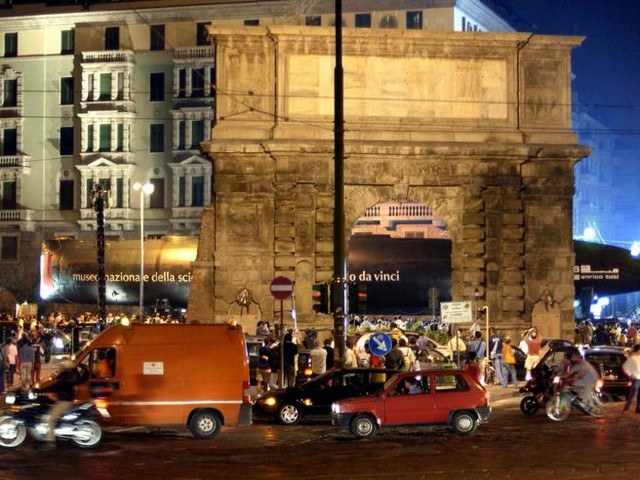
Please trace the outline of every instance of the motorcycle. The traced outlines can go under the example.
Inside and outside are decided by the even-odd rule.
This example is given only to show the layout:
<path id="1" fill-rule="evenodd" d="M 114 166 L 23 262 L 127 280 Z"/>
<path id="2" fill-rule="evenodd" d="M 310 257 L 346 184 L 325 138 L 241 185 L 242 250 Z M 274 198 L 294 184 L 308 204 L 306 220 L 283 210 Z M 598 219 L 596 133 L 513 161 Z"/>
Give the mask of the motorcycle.
<path id="1" fill-rule="evenodd" d="M 553 371 L 545 365 L 542 365 L 533 369 L 533 374 L 530 380 L 519 390 L 521 394 L 528 394 L 520 401 L 520 409 L 523 414 L 528 415 L 533 415 L 537 413 L 540 408 L 545 408 L 547 403 L 552 396 L 554 391 L 553 380 L 554 376 Z"/>
<path id="2" fill-rule="evenodd" d="M 600 418 L 604 416 L 602 401 L 600 400 L 599 391 L 602 386 L 602 380 L 599 379 L 594 390 L 586 394 L 590 397 L 585 399 L 579 397 L 576 392 L 569 388 L 564 388 L 562 380 L 560 376 L 555 376 L 553 381 L 554 385 L 554 392 L 552 398 L 547 402 L 546 411 L 547 415 L 551 420 L 558 421 L 563 421 L 568 417 L 572 409 L 576 408 L 586 414 L 596 418 Z"/>
<path id="3" fill-rule="evenodd" d="M 17 448 L 25 442 L 28 433 L 33 438 L 40 441 L 46 441 L 48 437 L 48 412 L 54 402 L 45 395 L 37 395 L 32 392 L 25 393 L 19 392 L 8 392 L 5 396 L 5 404 L 9 407 L 8 411 L 0 415 L 0 447 L 11 448 Z M 102 399 L 99 399 L 73 405 L 61 415 L 55 428 L 56 439 L 69 440 L 81 447 L 86 448 L 94 447 L 99 444 L 102 438 L 102 427 L 93 419 L 99 416 L 107 416 L 106 405 Z"/>

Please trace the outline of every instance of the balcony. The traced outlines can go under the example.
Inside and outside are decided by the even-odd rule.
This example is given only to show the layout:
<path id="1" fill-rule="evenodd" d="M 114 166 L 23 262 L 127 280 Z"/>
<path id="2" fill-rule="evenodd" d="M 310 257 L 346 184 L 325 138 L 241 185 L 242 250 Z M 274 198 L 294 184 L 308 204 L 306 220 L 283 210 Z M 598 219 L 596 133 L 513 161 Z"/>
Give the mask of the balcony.
<path id="1" fill-rule="evenodd" d="M 203 63 L 208 63 L 213 64 L 215 61 L 215 50 L 213 46 L 192 46 L 188 47 L 184 47 L 174 48 L 173 57 L 175 63 L 191 62 L 194 60 L 199 60 Z"/>
<path id="2" fill-rule="evenodd" d="M 133 209 L 127 208 L 108 208 L 104 210 L 105 222 L 105 230 L 112 231 L 128 231 L 133 230 L 134 226 L 133 215 Z M 93 208 L 85 208 L 80 209 L 81 219 L 77 222 L 82 231 L 96 231 L 97 227 L 96 220 L 96 213 Z"/>
<path id="3" fill-rule="evenodd" d="M 133 51 L 125 50 L 115 50 L 111 51 L 104 51 L 82 52 L 82 63 L 133 63 L 134 59 L 134 55 Z"/>
<path id="4" fill-rule="evenodd" d="M 175 219 L 185 220 L 188 219 L 195 219 L 200 220 L 202 216 L 204 207 L 172 207 L 172 218 Z"/>
<path id="5" fill-rule="evenodd" d="M 9 209 L 5 210 L 0 210 L 0 226 L 18 226 L 21 231 L 35 231 L 35 223 L 33 220 L 33 210 L 25 209 Z"/>
<path id="6" fill-rule="evenodd" d="M 133 209 L 127 208 L 105 208 L 104 213 L 105 221 L 110 220 L 130 220 L 132 216 Z M 94 208 L 84 208 L 80 210 L 81 216 L 81 220 L 91 220 L 95 222 L 96 214 Z"/>
<path id="7" fill-rule="evenodd" d="M 4 155 L 0 157 L 0 169 L 11 168 L 18 169 L 19 173 L 24 174 L 30 174 L 30 157 L 21 155 Z"/>

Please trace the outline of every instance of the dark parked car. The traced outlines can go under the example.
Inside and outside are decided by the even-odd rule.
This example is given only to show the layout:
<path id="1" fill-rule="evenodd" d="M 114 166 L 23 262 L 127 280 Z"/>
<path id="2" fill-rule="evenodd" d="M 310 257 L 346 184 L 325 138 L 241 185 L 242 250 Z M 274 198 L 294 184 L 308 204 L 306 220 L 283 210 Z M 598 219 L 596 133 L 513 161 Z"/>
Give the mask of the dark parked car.
<path id="1" fill-rule="evenodd" d="M 319 417 L 330 420 L 331 405 L 334 401 L 350 397 L 354 397 L 378 393 L 391 375 L 398 372 L 392 370 L 369 368 L 348 369 L 332 370 L 295 387 L 284 389 L 273 390 L 260 395 L 255 401 L 253 407 L 253 416 L 265 418 L 287 425 L 297 424 L 303 417 Z"/>
<path id="2" fill-rule="evenodd" d="M 593 365 L 600 374 L 603 381 L 603 386 L 602 391 L 613 396 L 627 396 L 630 385 L 630 381 L 622 369 L 622 365 L 627 359 L 623 349 L 614 347 L 607 347 L 599 346 L 599 347 L 580 350 L 583 357 Z M 566 353 L 576 347 L 563 345 L 548 351 L 542 358 L 535 369 L 545 368 L 555 370 L 562 364 Z"/>
<path id="3" fill-rule="evenodd" d="M 631 381 L 621 368 L 627 358 L 624 353 L 624 350 L 613 347 L 607 348 L 602 346 L 598 348 L 584 350 L 583 357 L 593 365 L 599 372 L 604 383 L 603 391 L 614 396 L 621 396 L 626 397 L 629 391 Z"/>

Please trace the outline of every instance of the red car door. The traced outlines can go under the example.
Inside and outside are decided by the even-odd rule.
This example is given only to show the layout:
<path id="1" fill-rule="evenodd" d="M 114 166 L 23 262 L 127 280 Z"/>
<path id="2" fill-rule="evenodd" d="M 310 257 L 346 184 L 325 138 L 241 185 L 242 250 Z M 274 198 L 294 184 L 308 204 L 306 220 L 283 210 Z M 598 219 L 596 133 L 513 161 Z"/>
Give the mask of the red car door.
<path id="1" fill-rule="evenodd" d="M 416 381 L 418 393 L 408 393 L 404 382 L 407 377 L 412 377 L 412 374 L 400 376 L 397 382 L 387 391 L 384 401 L 384 416 L 381 420 L 382 425 L 397 425 L 426 424 L 433 423 L 435 414 L 434 395 L 431 391 L 430 386 L 431 382 L 429 376 L 423 376 Z"/>
<path id="2" fill-rule="evenodd" d="M 480 388 L 469 383 L 471 379 L 466 379 L 462 372 L 436 372 L 434 376 L 435 418 L 435 423 L 444 423 L 448 422 L 450 412 L 465 409 L 469 409 L 482 404 L 483 400 L 483 393 Z"/>

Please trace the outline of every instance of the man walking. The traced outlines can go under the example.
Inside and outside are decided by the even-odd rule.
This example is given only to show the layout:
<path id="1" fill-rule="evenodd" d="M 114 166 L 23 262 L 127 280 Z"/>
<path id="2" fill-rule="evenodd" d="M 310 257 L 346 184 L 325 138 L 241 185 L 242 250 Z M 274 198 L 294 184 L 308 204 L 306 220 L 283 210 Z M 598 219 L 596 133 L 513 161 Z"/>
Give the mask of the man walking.
<path id="1" fill-rule="evenodd" d="M 320 341 L 316 338 L 314 341 L 314 348 L 310 351 L 310 355 L 312 375 L 314 376 L 320 375 L 326 372 L 327 368 L 327 352 L 321 345 Z"/>
<path id="2" fill-rule="evenodd" d="M 636 414 L 640 414 L 640 397 L 639 393 L 640 385 L 640 344 L 635 344 L 629 357 L 622 366 L 624 372 L 633 382 L 629 390 L 628 396 L 623 411 L 624 412 L 628 411 L 633 400 L 636 396 Z"/>
<path id="3" fill-rule="evenodd" d="M 493 327 L 490 328 L 489 345 L 489 357 L 493 365 L 494 369 L 496 373 L 496 379 L 498 384 L 503 384 L 502 378 L 503 374 L 503 356 L 502 354 L 503 340 L 499 333 Z"/>
<path id="4" fill-rule="evenodd" d="M 18 351 L 13 339 L 10 335 L 2 347 L 2 354 L 4 366 L 5 384 L 4 386 L 6 390 L 13 388 L 13 382 L 16 371 Z"/>
<path id="5" fill-rule="evenodd" d="M 296 360 L 296 356 L 298 353 L 298 346 L 293 341 L 292 333 L 287 332 L 284 336 L 283 353 L 284 376 L 287 388 L 295 386 Z"/>
<path id="6" fill-rule="evenodd" d="M 21 386 L 24 390 L 28 390 L 32 385 L 32 374 L 34 359 L 34 352 L 32 344 L 27 335 L 23 333 L 22 337 L 19 343 L 18 352 L 18 356 L 21 381 Z"/>

